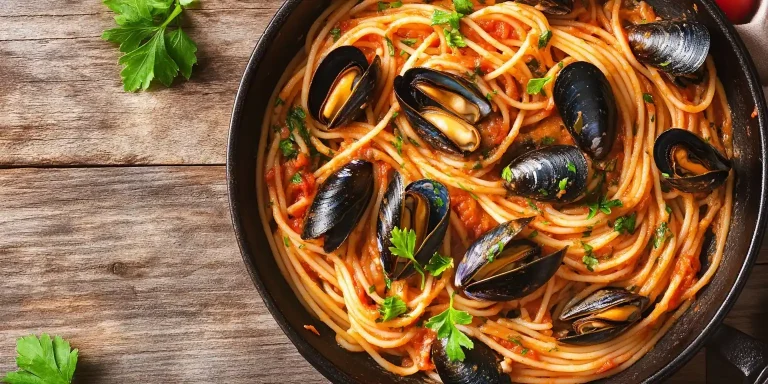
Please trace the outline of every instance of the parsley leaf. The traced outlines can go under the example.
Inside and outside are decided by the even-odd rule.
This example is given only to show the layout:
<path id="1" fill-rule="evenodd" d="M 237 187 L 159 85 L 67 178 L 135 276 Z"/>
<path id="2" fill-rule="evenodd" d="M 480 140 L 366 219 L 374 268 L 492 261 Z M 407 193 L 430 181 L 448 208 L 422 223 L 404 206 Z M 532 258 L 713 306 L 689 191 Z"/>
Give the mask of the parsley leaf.
<path id="1" fill-rule="evenodd" d="M 402 155 L 402 150 L 403 140 L 401 136 L 399 135 L 398 134 L 395 138 L 395 142 L 392 143 L 393 145 L 396 149 L 399 155 Z"/>
<path id="2" fill-rule="evenodd" d="M 382 317 L 382 321 L 388 321 L 393 319 L 407 312 L 406 303 L 398 296 L 391 296 L 386 298 L 383 303 L 379 305 L 378 310 Z"/>
<path id="3" fill-rule="evenodd" d="M 78 349 L 72 350 L 69 343 L 59 336 L 55 336 L 52 340 L 48 334 L 43 333 L 39 338 L 33 335 L 26 336 L 17 340 L 16 350 L 18 354 L 16 361 L 19 370 L 7 373 L 2 381 L 11 384 L 71 384 L 78 359 Z"/>
<path id="4" fill-rule="evenodd" d="M 506 166 L 502 171 L 501 177 L 507 182 L 510 183 L 512 182 L 513 174 L 509 166 Z"/>
<path id="5" fill-rule="evenodd" d="M 469 0 L 453 0 L 454 7 L 457 12 L 464 14 L 469 14 L 473 12 L 473 5 L 471 1 Z"/>
<path id="6" fill-rule="evenodd" d="M 548 76 L 543 78 L 536 78 L 530 79 L 527 84 L 527 88 L 526 90 L 528 94 L 533 95 L 538 94 L 542 92 L 544 86 L 552 80 L 552 76 Z"/>
<path id="7" fill-rule="evenodd" d="M 648 93 L 643 93 L 643 100 L 647 103 L 654 104 L 654 99 L 652 95 Z"/>
<path id="8" fill-rule="evenodd" d="M 594 272 L 594 267 L 596 267 L 599 263 L 598 259 L 594 256 L 593 251 L 593 247 L 586 243 L 581 242 L 586 254 L 583 256 L 582 261 L 586 267 L 590 272 Z"/>
<path id="9" fill-rule="evenodd" d="M 450 299 L 449 307 L 443 312 L 429 319 L 424 326 L 437 332 L 437 337 L 441 339 L 447 340 L 446 351 L 449 360 L 454 361 L 463 361 L 465 357 L 464 351 L 461 348 L 473 349 L 474 345 L 471 339 L 461 332 L 456 326 L 456 324 L 465 325 L 472 323 L 472 316 L 466 312 L 453 309 L 453 294 Z"/>
<path id="10" fill-rule="evenodd" d="M 558 186 L 560 191 L 565 191 L 567 187 L 568 183 L 568 179 L 567 177 L 565 178 L 560 180 Z"/>
<path id="11" fill-rule="evenodd" d="M 340 28 L 336 27 L 332 29 L 331 28 L 330 33 L 334 42 L 338 41 L 340 38 L 342 33 L 341 32 Z"/>
<path id="12" fill-rule="evenodd" d="M 416 44 L 417 40 L 418 39 L 412 38 L 402 38 L 404 39 L 400 39 L 400 42 L 410 47 L 412 47 Z"/>
<path id="13" fill-rule="evenodd" d="M 456 48 L 462 48 L 467 46 L 463 39 L 463 36 L 458 29 L 454 29 L 449 31 L 448 29 L 444 29 L 445 38 L 449 47 Z"/>
<path id="14" fill-rule="evenodd" d="M 567 169 L 571 172 L 576 173 L 576 168 L 574 163 L 569 161 L 567 164 Z"/>
<path id="15" fill-rule="evenodd" d="M 440 255 L 438 252 L 435 252 L 427 265 L 425 265 L 424 269 L 429 272 L 432 276 L 439 277 L 442 273 L 448 269 L 453 267 L 453 260 L 452 258 Z"/>
<path id="16" fill-rule="evenodd" d="M 544 145 L 551 145 L 555 143 L 555 139 L 551 137 L 547 136 L 546 136 L 541 139 L 541 144 Z"/>
<path id="17" fill-rule="evenodd" d="M 614 230 L 619 233 L 622 234 L 626 233 L 633 234 L 635 230 L 636 218 L 636 213 L 633 212 L 632 214 L 625 216 L 617 218 L 614 224 Z"/>
<path id="18" fill-rule="evenodd" d="M 436 9 L 432 15 L 431 24 L 432 25 L 448 24 L 455 29 L 460 29 L 460 19 L 463 15 L 456 12 L 449 13 L 442 11 Z"/>
<path id="19" fill-rule="evenodd" d="M 121 0 L 104 0 L 104 4 L 117 14 L 115 18 L 118 27 L 104 31 L 101 39 L 120 44 L 120 51 L 126 53 L 118 61 L 123 66 L 121 77 L 126 91 L 133 92 L 139 89 L 146 90 L 155 78 L 168 87 L 179 73 L 187 79 L 191 76 L 192 68 L 197 62 L 197 47 L 193 40 L 179 27 L 169 31 L 168 25 L 177 18 L 191 1 Z"/>
<path id="20" fill-rule="evenodd" d="M 422 267 L 415 258 L 414 251 L 415 253 L 416 234 L 413 229 L 403 230 L 396 226 L 392 231 L 391 241 L 394 247 L 388 247 L 391 253 L 397 256 L 411 261 L 414 268 L 421 276 L 422 288 L 425 286 L 425 275 Z"/>
<path id="21" fill-rule="evenodd" d="M 402 7 L 403 4 L 402 1 L 398 1 L 400 0 L 392 2 L 388 5 L 390 5 L 390 8 L 398 8 Z"/>
<path id="22" fill-rule="evenodd" d="M 391 40 L 387 37 L 385 37 L 386 44 L 388 48 L 388 52 L 390 56 L 394 56 L 395 54 L 395 52 L 393 44 Z"/>
<path id="23" fill-rule="evenodd" d="M 302 178 L 301 174 L 298 172 L 291 177 L 290 182 L 290 183 L 294 184 L 298 184 L 302 182 L 303 179 Z"/>
<path id="24" fill-rule="evenodd" d="M 545 48 L 549 43 L 549 40 L 550 42 L 552 36 L 552 32 L 550 30 L 546 30 L 548 31 L 543 32 L 540 36 L 538 44 L 539 49 Z"/>
<path id="25" fill-rule="evenodd" d="M 595 217 L 598 211 L 607 214 L 611 214 L 611 208 L 616 207 L 620 207 L 624 205 L 621 201 L 617 199 L 611 200 L 606 200 L 605 196 L 600 196 L 597 202 L 588 205 L 589 209 L 589 214 L 587 218 L 588 219 Z"/>
<path id="26" fill-rule="evenodd" d="M 673 236 L 668 226 L 667 222 L 662 222 L 656 230 L 655 229 L 654 235 L 652 240 L 654 249 L 655 249 L 664 244 L 665 241 Z"/>
<path id="27" fill-rule="evenodd" d="M 282 139 L 279 144 L 279 148 L 285 158 L 292 158 L 297 155 L 297 150 L 294 145 L 292 141 L 289 139 Z"/>

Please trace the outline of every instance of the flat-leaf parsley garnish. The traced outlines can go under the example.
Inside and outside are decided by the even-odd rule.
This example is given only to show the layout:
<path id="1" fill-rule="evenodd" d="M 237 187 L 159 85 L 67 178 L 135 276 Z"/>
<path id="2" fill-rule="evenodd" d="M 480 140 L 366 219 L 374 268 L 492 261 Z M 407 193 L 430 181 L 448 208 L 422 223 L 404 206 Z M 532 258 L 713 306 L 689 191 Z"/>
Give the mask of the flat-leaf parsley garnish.
<path id="1" fill-rule="evenodd" d="M 425 323 L 425 327 L 436 331 L 438 338 L 447 340 L 446 351 L 449 360 L 454 361 L 464 361 L 465 354 L 462 348 L 472 349 L 474 346 L 472 340 L 459 330 L 455 325 L 466 325 L 471 323 L 473 317 L 468 313 L 464 311 L 460 311 L 453 308 L 453 295 L 451 295 L 449 306 L 445 311 L 431 318 Z"/>

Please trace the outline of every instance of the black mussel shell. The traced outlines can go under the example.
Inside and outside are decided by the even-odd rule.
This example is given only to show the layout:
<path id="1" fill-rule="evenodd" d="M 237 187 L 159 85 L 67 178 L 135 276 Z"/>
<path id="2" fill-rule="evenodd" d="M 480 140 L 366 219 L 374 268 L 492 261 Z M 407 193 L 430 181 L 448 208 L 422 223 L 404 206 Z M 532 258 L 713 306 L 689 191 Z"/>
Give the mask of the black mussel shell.
<path id="1" fill-rule="evenodd" d="M 511 172 L 511 179 L 505 180 L 504 185 L 510 193 L 540 201 L 566 203 L 573 201 L 582 195 L 586 188 L 589 170 L 589 166 L 583 153 L 576 147 L 564 145 L 554 145 L 527 152 L 512 161 L 508 167 Z M 561 183 L 566 189 L 560 189 Z"/>
<path id="2" fill-rule="evenodd" d="M 593 293 L 580 302 L 568 303 L 559 317 L 559 321 L 573 321 L 573 332 L 566 336 L 558 339 L 558 341 L 575 345 L 593 345 L 608 341 L 618 336 L 641 318 L 643 311 L 649 306 L 649 299 L 621 288 L 608 288 L 601 289 Z M 633 306 L 638 308 L 628 312 L 618 311 L 620 307 L 625 308 L 628 306 Z"/>
<path id="3" fill-rule="evenodd" d="M 517 2 L 533 6 L 540 11 L 546 14 L 560 15 L 564 15 L 570 13 L 573 8 L 573 0 L 516 0 Z"/>
<path id="4" fill-rule="evenodd" d="M 345 124 L 355 119 L 372 98 L 380 68 L 380 58 L 376 56 L 370 66 L 364 54 L 359 48 L 352 46 L 342 46 L 330 52 L 319 65 L 311 81 L 308 98 L 308 109 L 313 118 L 325 126 L 329 130 Z M 323 113 L 334 89 L 341 83 L 345 83 L 350 95 L 342 101 L 338 101 L 335 115 L 327 116 Z M 347 78 L 343 75 L 349 75 L 354 77 Z"/>
<path id="5" fill-rule="evenodd" d="M 401 174 L 395 172 L 388 186 L 380 206 L 377 228 L 377 243 L 383 269 L 390 279 L 395 280 L 407 277 L 415 271 L 409 261 L 392 254 L 389 248 L 393 246 L 391 239 L 393 229 L 401 226 L 405 210 L 409 208 L 411 202 L 419 204 L 428 204 L 428 211 L 421 215 L 408 213 L 414 224 L 409 228 L 421 234 L 417 238 L 414 257 L 421 264 L 426 264 L 443 242 L 449 223 L 450 196 L 446 187 L 437 181 L 425 179 L 414 181 L 405 188 Z M 411 227 L 421 225 L 421 229 L 417 230 Z"/>
<path id="6" fill-rule="evenodd" d="M 710 35 L 708 29 L 703 24 L 693 21 L 677 21 L 668 20 L 634 25 L 627 28 L 628 38 L 630 47 L 639 62 L 650 65 L 674 76 L 691 75 L 702 67 L 708 55 L 710 47 Z"/>
<path id="7" fill-rule="evenodd" d="M 654 143 L 654 160 L 657 167 L 664 176 L 666 182 L 678 190 L 691 193 L 702 192 L 710 192 L 724 183 L 728 177 L 731 167 L 731 162 L 716 149 L 697 135 L 684 129 L 672 128 L 659 135 Z M 689 169 L 695 167 L 699 172 L 686 174 L 682 171 L 687 167 Z M 685 159 L 678 159 L 678 154 L 684 154 Z M 686 164 L 682 165 L 680 160 L 685 160 Z"/>
<path id="8" fill-rule="evenodd" d="M 593 64 L 586 62 L 576 62 L 565 67 L 558 75 L 554 86 L 553 95 L 555 104 L 568 130 L 580 148 L 596 160 L 601 160 L 608 155 L 616 138 L 618 117 L 615 99 L 610 85 L 604 74 Z"/>
<path id="9" fill-rule="evenodd" d="M 567 250 L 567 247 L 550 255 L 541 257 L 541 249 L 538 245 L 527 240 L 512 240 L 533 218 L 524 218 L 503 223 L 481 236 L 469 247 L 457 269 L 454 284 L 468 296 L 479 300 L 494 301 L 503 301 L 514 300 L 528 295 L 548 282 L 560 266 Z"/>
<path id="10" fill-rule="evenodd" d="M 319 188 L 306 217 L 301 237 L 305 240 L 312 239 L 325 235 L 323 250 L 328 253 L 337 249 L 347 238 L 359 221 L 372 197 L 374 180 L 372 163 L 362 160 L 353 160 L 329 176 Z"/>
<path id="11" fill-rule="evenodd" d="M 470 349 L 464 349 L 465 357 L 463 361 L 453 361 L 448 358 L 446 350 L 447 343 L 447 339 L 437 339 L 432 344 L 432 360 L 435 365 L 437 373 L 444 384 L 511 384 L 511 380 L 510 376 L 502 372 L 500 364 L 502 360 L 492 349 L 485 344 L 473 339 L 474 348 Z"/>
<path id="12" fill-rule="evenodd" d="M 397 76 L 394 81 L 394 89 L 396 97 L 406 117 L 420 137 L 436 149 L 449 153 L 467 155 L 476 150 L 480 144 L 480 135 L 474 124 L 486 117 L 492 112 L 492 106 L 480 92 L 475 85 L 463 78 L 449 73 L 426 68 L 411 68 L 402 76 Z M 453 136 L 446 133 L 448 124 L 455 128 Z M 439 128 L 436 121 L 444 122 L 443 129 Z M 454 104 L 449 101 L 459 102 Z"/>

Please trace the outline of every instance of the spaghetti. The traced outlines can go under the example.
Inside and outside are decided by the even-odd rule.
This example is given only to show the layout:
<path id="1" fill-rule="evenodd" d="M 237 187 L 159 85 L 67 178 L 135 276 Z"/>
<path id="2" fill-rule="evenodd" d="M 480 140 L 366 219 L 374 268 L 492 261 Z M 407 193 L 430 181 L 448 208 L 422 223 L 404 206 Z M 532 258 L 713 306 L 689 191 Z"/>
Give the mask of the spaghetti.
<path id="1" fill-rule="evenodd" d="M 652 8 L 644 3 L 628 8 L 620 1 L 578 0 L 570 13 L 560 16 L 546 15 L 533 6 L 512 2 L 474 1 L 472 13 L 460 16 L 460 29 L 434 22 L 435 11 L 454 14 L 453 2 L 405 0 L 385 4 L 375 0 L 334 1 L 309 29 L 305 48 L 285 71 L 263 124 L 258 158 L 259 204 L 264 228 L 271 228 L 271 245 L 280 270 L 306 308 L 335 333 L 338 345 L 352 352 L 366 352 L 383 368 L 403 377 L 424 371 L 431 379 L 440 380 L 429 352 L 438 335 L 423 322 L 451 307 L 472 316 L 471 324 L 456 324 L 460 331 L 502 356 L 502 370 L 516 383 L 573 383 L 591 381 L 621 372 L 646 354 L 691 304 L 698 291 L 710 281 L 721 261 L 731 219 L 734 179 L 731 173 L 722 186 L 706 193 L 687 193 L 668 186 L 653 160 L 654 139 L 672 126 L 697 134 L 727 157 L 732 158 L 730 110 L 711 57 L 705 61 L 706 77 L 701 83 L 679 86 L 657 68 L 640 63 L 629 46 L 624 26 L 657 19 Z M 497 302 L 472 299 L 454 286 L 455 267 L 435 276 L 426 272 L 423 288 L 418 274 L 388 283 L 377 246 L 377 220 L 390 175 L 396 171 L 408 182 L 427 178 L 446 185 L 451 197 L 448 229 L 438 252 L 459 263 L 471 243 L 501 222 L 534 217 L 521 234 L 548 253 L 568 247 L 561 267 L 545 284 L 523 298 Z M 592 162 L 586 189 L 599 194 L 596 203 L 584 196 L 570 204 L 547 203 L 509 194 L 501 176 L 507 154 L 519 143 L 575 145 L 558 113 L 552 97 L 554 80 L 543 84 L 541 92 L 530 92 L 530 79 L 555 79 L 564 68 L 578 61 L 591 63 L 605 74 L 615 97 L 618 114 L 617 137 L 606 159 Z M 489 99 L 494 112 L 477 125 L 483 146 L 468 157 L 435 149 L 420 136 L 397 102 L 393 89 L 394 78 L 415 67 L 438 69 L 470 80 Z M 371 63 L 377 55 L 381 60 L 376 89 L 361 118 L 330 130 L 308 116 L 309 87 L 318 65 L 328 53 L 341 46 L 357 46 Z M 373 192 L 358 224 L 338 250 L 324 252 L 322 240 L 302 240 L 302 228 L 319 186 L 338 170 L 356 158 L 373 162 Z M 649 299 L 642 318 L 613 339 L 592 345 L 576 345 L 560 342 L 559 317 L 566 306 L 606 287 L 619 287 Z M 383 322 L 381 308 L 394 295 L 405 303 L 405 313 Z M 709 256 L 704 266 L 699 263 L 702 252 Z"/>

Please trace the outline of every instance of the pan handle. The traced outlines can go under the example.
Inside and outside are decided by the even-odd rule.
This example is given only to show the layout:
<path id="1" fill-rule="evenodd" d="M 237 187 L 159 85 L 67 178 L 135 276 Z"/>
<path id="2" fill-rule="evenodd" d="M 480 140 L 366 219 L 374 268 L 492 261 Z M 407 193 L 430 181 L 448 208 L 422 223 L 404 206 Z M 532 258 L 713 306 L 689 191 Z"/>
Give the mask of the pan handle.
<path id="1" fill-rule="evenodd" d="M 746 46 L 756 65 L 763 86 L 768 86 L 768 44 L 765 44 L 765 40 L 768 35 L 768 0 L 762 0 L 760 5 L 752 20 L 748 23 L 735 26 Z"/>
<path id="2" fill-rule="evenodd" d="M 768 345 L 757 340 L 746 334 L 727 325 L 723 324 L 708 341 L 706 349 L 707 383 L 718 383 L 727 382 L 733 384 L 741 382 L 747 384 L 768 382 Z M 736 380 L 728 376 L 729 371 L 737 371 L 740 378 Z M 727 361 L 727 365 L 722 364 Z"/>

